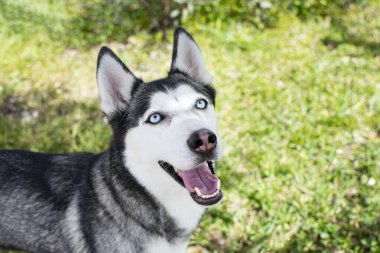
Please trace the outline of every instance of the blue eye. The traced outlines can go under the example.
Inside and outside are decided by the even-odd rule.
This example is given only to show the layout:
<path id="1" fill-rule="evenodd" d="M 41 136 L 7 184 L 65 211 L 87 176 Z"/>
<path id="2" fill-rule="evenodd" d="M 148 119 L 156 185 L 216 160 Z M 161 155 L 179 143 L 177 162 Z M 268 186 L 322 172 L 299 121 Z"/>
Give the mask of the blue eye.
<path id="1" fill-rule="evenodd" d="M 156 124 L 160 122 L 163 118 L 163 116 L 158 113 L 154 113 L 150 115 L 148 119 L 148 122 L 152 124 Z"/>
<path id="2" fill-rule="evenodd" d="M 196 104 L 196 108 L 199 109 L 205 109 L 207 106 L 207 101 L 204 99 L 200 99 L 198 100 L 197 100 Z"/>

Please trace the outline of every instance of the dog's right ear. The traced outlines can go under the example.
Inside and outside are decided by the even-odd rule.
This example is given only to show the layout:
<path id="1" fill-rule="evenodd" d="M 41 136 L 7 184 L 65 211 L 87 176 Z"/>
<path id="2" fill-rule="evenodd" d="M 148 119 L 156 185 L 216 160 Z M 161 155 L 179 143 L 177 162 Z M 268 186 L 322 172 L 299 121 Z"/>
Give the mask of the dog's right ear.
<path id="1" fill-rule="evenodd" d="M 200 49 L 195 41 L 191 35 L 181 27 L 179 27 L 175 30 L 174 37 L 174 41 L 171 68 L 169 74 L 179 72 L 184 74 L 190 78 L 203 84 L 212 85 L 212 78 L 206 68 L 204 60 Z"/>
<path id="2" fill-rule="evenodd" d="M 112 50 L 107 47 L 102 47 L 99 53 L 97 63 L 97 80 L 101 101 L 101 109 L 109 119 L 115 112 L 125 109 L 127 107 L 132 96 L 133 91 L 142 81 L 134 76 L 134 75 L 115 54 Z"/>

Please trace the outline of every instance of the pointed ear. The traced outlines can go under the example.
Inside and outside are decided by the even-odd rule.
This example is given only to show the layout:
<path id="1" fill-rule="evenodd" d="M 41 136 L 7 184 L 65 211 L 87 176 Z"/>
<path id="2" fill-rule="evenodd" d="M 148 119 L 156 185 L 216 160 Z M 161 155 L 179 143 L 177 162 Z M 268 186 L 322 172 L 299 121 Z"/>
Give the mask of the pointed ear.
<path id="1" fill-rule="evenodd" d="M 131 98 L 133 91 L 142 80 L 136 78 L 133 74 L 122 62 L 115 54 L 112 50 L 107 47 L 102 47 L 99 53 L 97 63 L 97 80 L 101 101 L 101 108 L 108 118 L 113 115 L 117 111 L 126 108 Z"/>
<path id="2" fill-rule="evenodd" d="M 176 28 L 174 35 L 174 42 L 172 60 L 171 69 L 169 74 L 180 72 L 185 74 L 192 79 L 198 82 L 211 85 L 212 83 L 212 78 L 206 69 L 202 54 L 197 44 L 189 33 L 188 33 L 182 28 Z"/>

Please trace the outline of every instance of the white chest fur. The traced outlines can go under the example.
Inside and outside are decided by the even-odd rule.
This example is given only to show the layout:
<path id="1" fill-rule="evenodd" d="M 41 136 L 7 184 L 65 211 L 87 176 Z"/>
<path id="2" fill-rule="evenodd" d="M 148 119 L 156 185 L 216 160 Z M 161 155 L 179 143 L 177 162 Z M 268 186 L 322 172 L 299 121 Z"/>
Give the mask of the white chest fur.
<path id="1" fill-rule="evenodd" d="M 175 243 L 168 243 L 165 239 L 161 238 L 153 238 L 147 246 L 147 248 L 146 252 L 149 253 L 185 253 L 188 241 L 184 241 Z"/>

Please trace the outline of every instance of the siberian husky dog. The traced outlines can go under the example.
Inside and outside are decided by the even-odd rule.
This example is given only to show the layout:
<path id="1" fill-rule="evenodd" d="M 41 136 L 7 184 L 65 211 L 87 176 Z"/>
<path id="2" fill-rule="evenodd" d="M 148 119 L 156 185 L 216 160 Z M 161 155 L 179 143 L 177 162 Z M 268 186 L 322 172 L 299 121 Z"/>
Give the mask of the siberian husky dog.
<path id="1" fill-rule="evenodd" d="M 15 248 L 37 253 L 50 252 L 106 253 L 117 252 L 123 253 L 136 252 L 185 252 L 191 234 L 197 226 L 207 207 L 218 203 L 223 197 L 219 180 L 215 173 L 215 161 L 221 157 L 221 145 L 216 133 L 215 94 L 211 77 L 206 68 L 200 49 L 192 37 L 183 28 L 178 28 L 175 33 L 171 68 L 167 77 L 146 83 L 133 74 L 108 47 L 101 48 L 97 63 L 97 78 L 101 101 L 101 107 L 113 131 L 109 149 L 102 153 L 49 154 L 10 150 L 0 151 L 0 246 L 8 248 Z"/>

